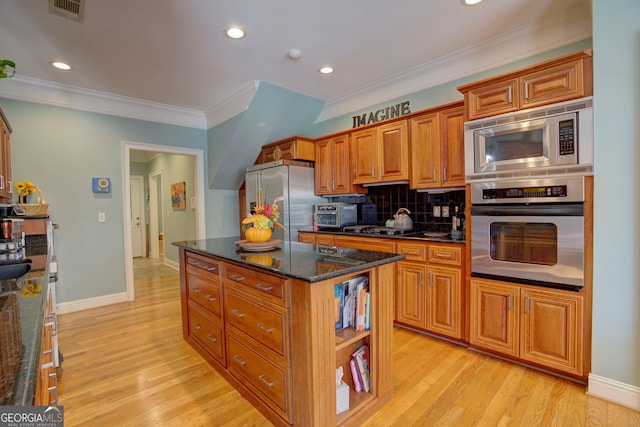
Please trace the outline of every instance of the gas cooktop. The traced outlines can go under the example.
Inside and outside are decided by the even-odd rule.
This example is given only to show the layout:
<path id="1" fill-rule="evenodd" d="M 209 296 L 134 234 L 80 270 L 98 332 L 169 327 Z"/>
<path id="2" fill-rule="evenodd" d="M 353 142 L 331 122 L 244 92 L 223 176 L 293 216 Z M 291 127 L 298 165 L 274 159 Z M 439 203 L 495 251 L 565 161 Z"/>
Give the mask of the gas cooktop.
<path id="1" fill-rule="evenodd" d="M 355 233 L 362 234 L 387 235 L 395 235 L 404 234 L 405 232 L 409 232 L 412 230 L 406 230 L 398 228 L 378 226 L 372 225 L 357 225 L 353 226 L 349 226 L 343 227 L 342 231 Z"/>

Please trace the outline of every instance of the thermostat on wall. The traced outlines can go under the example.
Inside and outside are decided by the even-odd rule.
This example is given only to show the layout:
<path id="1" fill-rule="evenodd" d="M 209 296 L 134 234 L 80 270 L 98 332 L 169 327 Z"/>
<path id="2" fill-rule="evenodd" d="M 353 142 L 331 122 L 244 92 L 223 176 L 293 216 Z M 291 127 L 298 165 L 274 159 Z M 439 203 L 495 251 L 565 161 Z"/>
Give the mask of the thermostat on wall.
<path id="1" fill-rule="evenodd" d="M 96 193 L 109 193 L 110 191 L 110 179 L 108 178 L 93 178 L 93 192 Z"/>

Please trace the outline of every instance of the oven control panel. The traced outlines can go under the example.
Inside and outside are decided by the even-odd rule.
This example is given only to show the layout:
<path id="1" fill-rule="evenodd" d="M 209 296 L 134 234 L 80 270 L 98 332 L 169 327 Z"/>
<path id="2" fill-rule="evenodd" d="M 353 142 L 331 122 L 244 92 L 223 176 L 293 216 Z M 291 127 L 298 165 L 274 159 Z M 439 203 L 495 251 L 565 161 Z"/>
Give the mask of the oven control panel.
<path id="1" fill-rule="evenodd" d="M 512 199 L 535 198 L 550 198 L 567 197 L 567 185 L 551 185 L 549 186 L 519 187 L 503 188 L 490 188 L 482 190 L 482 198 L 485 200 L 492 199 Z"/>

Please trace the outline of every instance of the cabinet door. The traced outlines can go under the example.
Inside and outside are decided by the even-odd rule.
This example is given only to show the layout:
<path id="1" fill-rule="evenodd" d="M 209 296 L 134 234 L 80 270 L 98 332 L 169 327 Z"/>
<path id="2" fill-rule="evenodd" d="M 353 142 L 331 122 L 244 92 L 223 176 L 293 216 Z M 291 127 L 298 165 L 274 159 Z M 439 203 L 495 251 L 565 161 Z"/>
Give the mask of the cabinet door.
<path id="1" fill-rule="evenodd" d="M 464 126 L 464 107 L 460 106 L 441 111 L 439 114 L 440 118 L 440 148 L 442 168 L 441 177 L 441 187 L 456 187 L 465 185 Z"/>
<path id="2" fill-rule="evenodd" d="M 518 109 L 519 91 L 518 78 L 505 79 L 492 84 L 486 85 L 472 89 L 465 94 L 465 107 L 467 110 L 468 120 L 472 120 L 476 119 L 515 111 Z"/>
<path id="3" fill-rule="evenodd" d="M 316 238 L 315 234 L 299 232 L 298 235 L 298 241 L 303 243 L 314 244 L 316 243 Z"/>
<path id="4" fill-rule="evenodd" d="M 409 180 L 408 128 L 406 119 L 377 127 L 378 151 L 378 181 L 386 181 Z"/>
<path id="5" fill-rule="evenodd" d="M 518 356 L 519 350 L 519 333 L 518 329 L 519 313 L 519 287 L 488 281 L 471 279 L 470 335 L 470 344 L 513 356 Z"/>
<path id="6" fill-rule="evenodd" d="M 441 267 L 429 266 L 427 270 L 429 283 L 428 289 L 427 304 L 426 328 L 433 332 L 449 336 L 458 339 L 462 337 L 461 286 L 461 270 L 456 268 Z"/>
<path id="7" fill-rule="evenodd" d="M 522 338 L 520 358 L 569 373 L 583 376 L 583 296 L 576 294 L 574 295 L 559 291 L 522 289 L 522 316 Z"/>
<path id="8" fill-rule="evenodd" d="M 427 297 L 426 290 L 426 265 L 412 262 L 398 262 L 395 301 L 396 305 L 395 316 L 395 321 L 422 329 L 426 329 L 426 315 L 427 311 L 426 301 Z"/>
<path id="9" fill-rule="evenodd" d="M 521 90 L 520 108 L 524 109 L 569 100 L 586 96 L 584 76 L 584 61 L 580 59 L 553 67 L 524 75 L 520 79 Z"/>
<path id="10" fill-rule="evenodd" d="M 315 153 L 316 161 L 314 170 L 315 180 L 315 193 L 318 195 L 330 194 L 332 191 L 332 183 L 334 179 L 334 175 L 335 163 L 333 157 L 333 145 L 331 139 L 324 139 L 316 142 L 315 145 Z"/>
<path id="11" fill-rule="evenodd" d="M 350 162 L 349 139 L 349 134 L 332 137 L 333 153 L 334 153 L 333 162 L 334 173 L 332 187 L 332 192 L 338 194 L 351 193 L 353 190 L 351 184 L 351 169 Z"/>
<path id="12" fill-rule="evenodd" d="M 351 156 L 352 180 L 353 184 L 358 184 L 376 182 L 379 178 L 377 168 L 377 159 L 378 157 L 376 148 L 377 132 L 376 128 L 371 128 L 364 130 L 351 133 L 350 152 Z"/>
<path id="13" fill-rule="evenodd" d="M 316 239 L 315 243 L 318 245 L 327 246 L 333 246 L 334 244 L 334 240 L 332 236 L 320 235 L 316 235 Z"/>
<path id="14" fill-rule="evenodd" d="M 412 163 L 410 184 L 412 188 L 431 188 L 436 187 L 440 184 L 438 179 L 440 168 L 440 135 L 438 113 L 431 113 L 412 118 L 410 121 L 411 131 L 411 155 Z"/>

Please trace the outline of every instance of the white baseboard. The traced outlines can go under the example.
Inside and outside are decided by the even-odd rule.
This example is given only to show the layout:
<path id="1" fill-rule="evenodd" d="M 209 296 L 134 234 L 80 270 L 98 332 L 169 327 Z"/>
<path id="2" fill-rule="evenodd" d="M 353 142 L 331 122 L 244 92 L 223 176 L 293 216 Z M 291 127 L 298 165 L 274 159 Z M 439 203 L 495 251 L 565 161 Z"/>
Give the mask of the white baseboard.
<path id="1" fill-rule="evenodd" d="M 125 292 L 120 293 L 90 298 L 57 304 L 58 313 L 68 313 L 88 309 L 95 308 L 108 305 L 127 301 Z"/>
<path id="2" fill-rule="evenodd" d="M 164 258 L 164 264 L 169 267 L 175 270 L 179 271 L 179 263 L 176 262 L 166 258 Z"/>
<path id="3" fill-rule="evenodd" d="M 592 374 L 589 374 L 587 394 L 596 397 L 639 411 L 640 411 L 640 387 L 634 386 Z"/>

